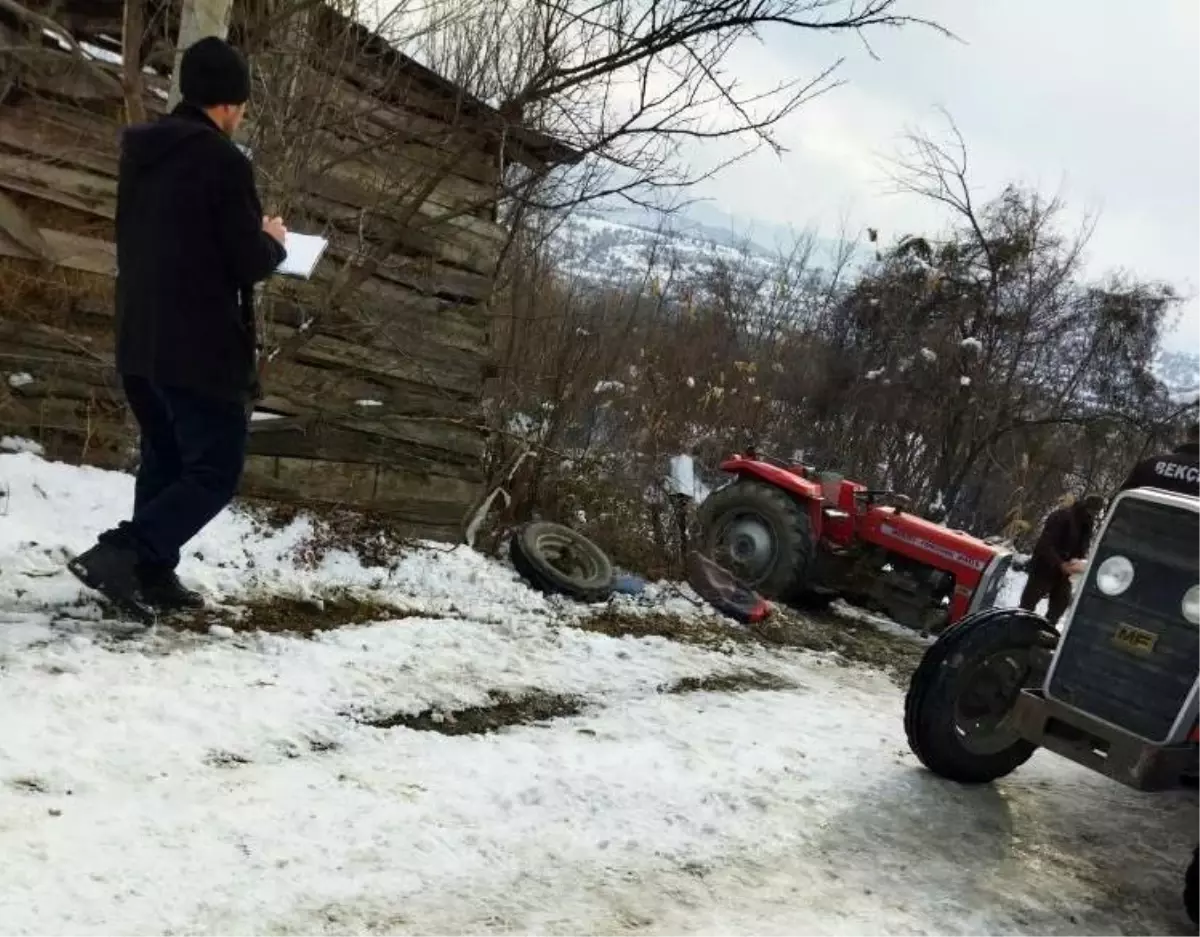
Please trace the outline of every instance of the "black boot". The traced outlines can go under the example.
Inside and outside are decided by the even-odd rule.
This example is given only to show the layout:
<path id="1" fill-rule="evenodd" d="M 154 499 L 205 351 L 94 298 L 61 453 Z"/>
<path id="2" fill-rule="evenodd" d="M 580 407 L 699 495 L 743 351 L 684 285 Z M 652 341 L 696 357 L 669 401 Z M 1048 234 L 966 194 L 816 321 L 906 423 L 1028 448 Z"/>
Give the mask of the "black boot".
<path id="1" fill-rule="evenodd" d="M 137 572 L 137 554 L 131 550 L 106 543 L 99 543 L 93 548 L 73 559 L 67 564 L 69 571 L 87 587 L 100 593 L 114 605 L 146 624 L 153 624 L 156 619 L 155 612 L 144 600 L 140 592 Z"/>
<path id="2" fill-rule="evenodd" d="M 161 612 L 170 612 L 201 609 L 206 605 L 202 594 L 185 587 L 173 570 L 150 569 L 143 568 L 139 572 L 140 592 L 146 602 Z"/>

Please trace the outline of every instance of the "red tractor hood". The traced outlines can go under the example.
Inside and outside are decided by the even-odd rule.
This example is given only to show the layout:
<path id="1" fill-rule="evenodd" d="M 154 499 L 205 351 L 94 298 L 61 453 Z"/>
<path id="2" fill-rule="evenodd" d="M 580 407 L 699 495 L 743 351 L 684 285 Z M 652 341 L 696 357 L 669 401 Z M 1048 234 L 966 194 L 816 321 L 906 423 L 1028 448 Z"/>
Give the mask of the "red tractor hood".
<path id="1" fill-rule="evenodd" d="M 980 574 L 996 556 L 1006 551 L 963 532 L 949 529 L 941 525 L 890 507 L 876 507 L 869 510 L 862 519 L 859 535 L 864 540 L 884 545 L 901 553 L 920 558 L 939 568 L 966 568 Z"/>

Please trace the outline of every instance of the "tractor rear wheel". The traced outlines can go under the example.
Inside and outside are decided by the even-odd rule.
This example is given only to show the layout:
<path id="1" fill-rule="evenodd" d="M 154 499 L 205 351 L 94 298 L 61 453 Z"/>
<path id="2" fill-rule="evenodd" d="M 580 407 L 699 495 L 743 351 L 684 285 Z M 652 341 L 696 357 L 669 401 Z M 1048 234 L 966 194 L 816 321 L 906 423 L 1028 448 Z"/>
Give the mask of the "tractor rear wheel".
<path id="1" fill-rule="evenodd" d="M 699 514 L 704 552 L 744 583 L 769 598 L 786 601 L 803 593 L 808 586 L 815 546 L 807 509 L 782 490 L 757 482 L 741 480 L 710 495 L 701 505 Z"/>
<path id="2" fill-rule="evenodd" d="M 969 784 L 988 783 L 1011 772 L 1031 758 L 1037 747 L 1020 736 L 1011 718 L 1021 689 L 1039 684 L 1043 675 L 1036 651 L 1047 642 L 1045 621 L 1038 616 L 1021 610 L 994 609 L 968 617 L 949 629 L 930 647 L 912 677 L 905 701 L 905 729 L 911 750 L 930 771 L 948 779 Z"/>

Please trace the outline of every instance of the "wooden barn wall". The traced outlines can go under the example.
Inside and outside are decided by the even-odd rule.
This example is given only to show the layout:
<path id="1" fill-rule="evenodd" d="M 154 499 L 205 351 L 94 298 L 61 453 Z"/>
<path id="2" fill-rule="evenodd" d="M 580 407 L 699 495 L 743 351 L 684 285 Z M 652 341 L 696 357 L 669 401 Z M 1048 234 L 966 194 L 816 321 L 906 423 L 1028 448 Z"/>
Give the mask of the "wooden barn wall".
<path id="1" fill-rule="evenodd" d="M 402 228 L 401 249 L 385 261 L 338 315 L 320 319 L 309 342 L 269 371 L 261 407 L 281 417 L 254 421 L 243 495 L 315 502 L 387 512 L 417 535 L 456 540 L 463 516 L 478 493 L 484 440 L 477 411 L 490 350 L 488 318 L 483 305 L 506 233 L 480 206 L 494 189 L 495 160 L 480 152 L 466 154 L 421 204 L 419 218 L 460 211 L 446 222 Z M 118 468 L 131 464 L 133 436 L 112 365 L 113 220 L 115 208 L 120 99 L 72 56 L 63 54 L 53 66 L 22 77 L 22 92 L 0 105 L 0 375 L 0 434 L 38 439 L 53 457 Z M 396 232 L 377 211 L 364 224 L 364 209 L 375 209 L 378 198 L 367 162 L 350 161 L 312 181 L 293 202 L 288 221 L 298 230 L 323 230 L 332 242 L 313 282 L 273 280 L 264 298 L 269 345 L 286 339 L 306 320 L 345 259 L 355 256 L 375 225 Z M 384 137 L 394 125 L 432 122 L 364 97 L 361 87 L 344 80 L 337 92 L 368 114 L 356 132 Z M 389 144 L 389 163 L 401 177 L 407 163 L 418 177 L 437 152 L 430 146 Z M 161 113 L 166 81 L 147 75 L 146 106 Z"/>

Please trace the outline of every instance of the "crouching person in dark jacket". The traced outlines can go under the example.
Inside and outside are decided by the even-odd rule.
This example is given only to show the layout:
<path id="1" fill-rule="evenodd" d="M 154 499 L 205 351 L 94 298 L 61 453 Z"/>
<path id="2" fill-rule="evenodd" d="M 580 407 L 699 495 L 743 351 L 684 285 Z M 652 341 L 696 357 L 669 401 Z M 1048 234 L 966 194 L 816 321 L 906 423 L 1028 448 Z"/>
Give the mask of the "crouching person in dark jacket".
<path id="1" fill-rule="evenodd" d="M 80 581 L 146 621 L 160 611 L 202 606 L 203 597 L 184 588 L 175 573 L 182 547 L 232 500 L 243 472 L 251 398 L 256 384 L 256 339 L 251 290 L 283 261 L 286 231 L 281 220 L 264 218 L 249 161 L 230 139 L 243 118 L 251 87 L 245 58 L 222 40 L 207 37 L 186 50 L 179 65 L 182 103 L 161 121 L 127 128 L 122 140 L 117 203 L 116 365 L 140 433 L 140 460 L 131 519 L 102 534 L 97 545 L 68 564 Z"/>
<path id="2" fill-rule="evenodd" d="M 1043 599 L 1048 600 L 1047 620 L 1052 624 L 1056 624 L 1070 603 L 1072 595 L 1070 577 L 1083 571 L 1086 565 L 1084 561 L 1090 546 L 1095 519 L 1104 509 L 1104 499 L 1098 495 L 1089 495 L 1074 504 L 1055 510 L 1048 517 L 1034 549 L 1028 569 L 1028 580 L 1019 602 L 1021 608 L 1034 611 Z"/>

